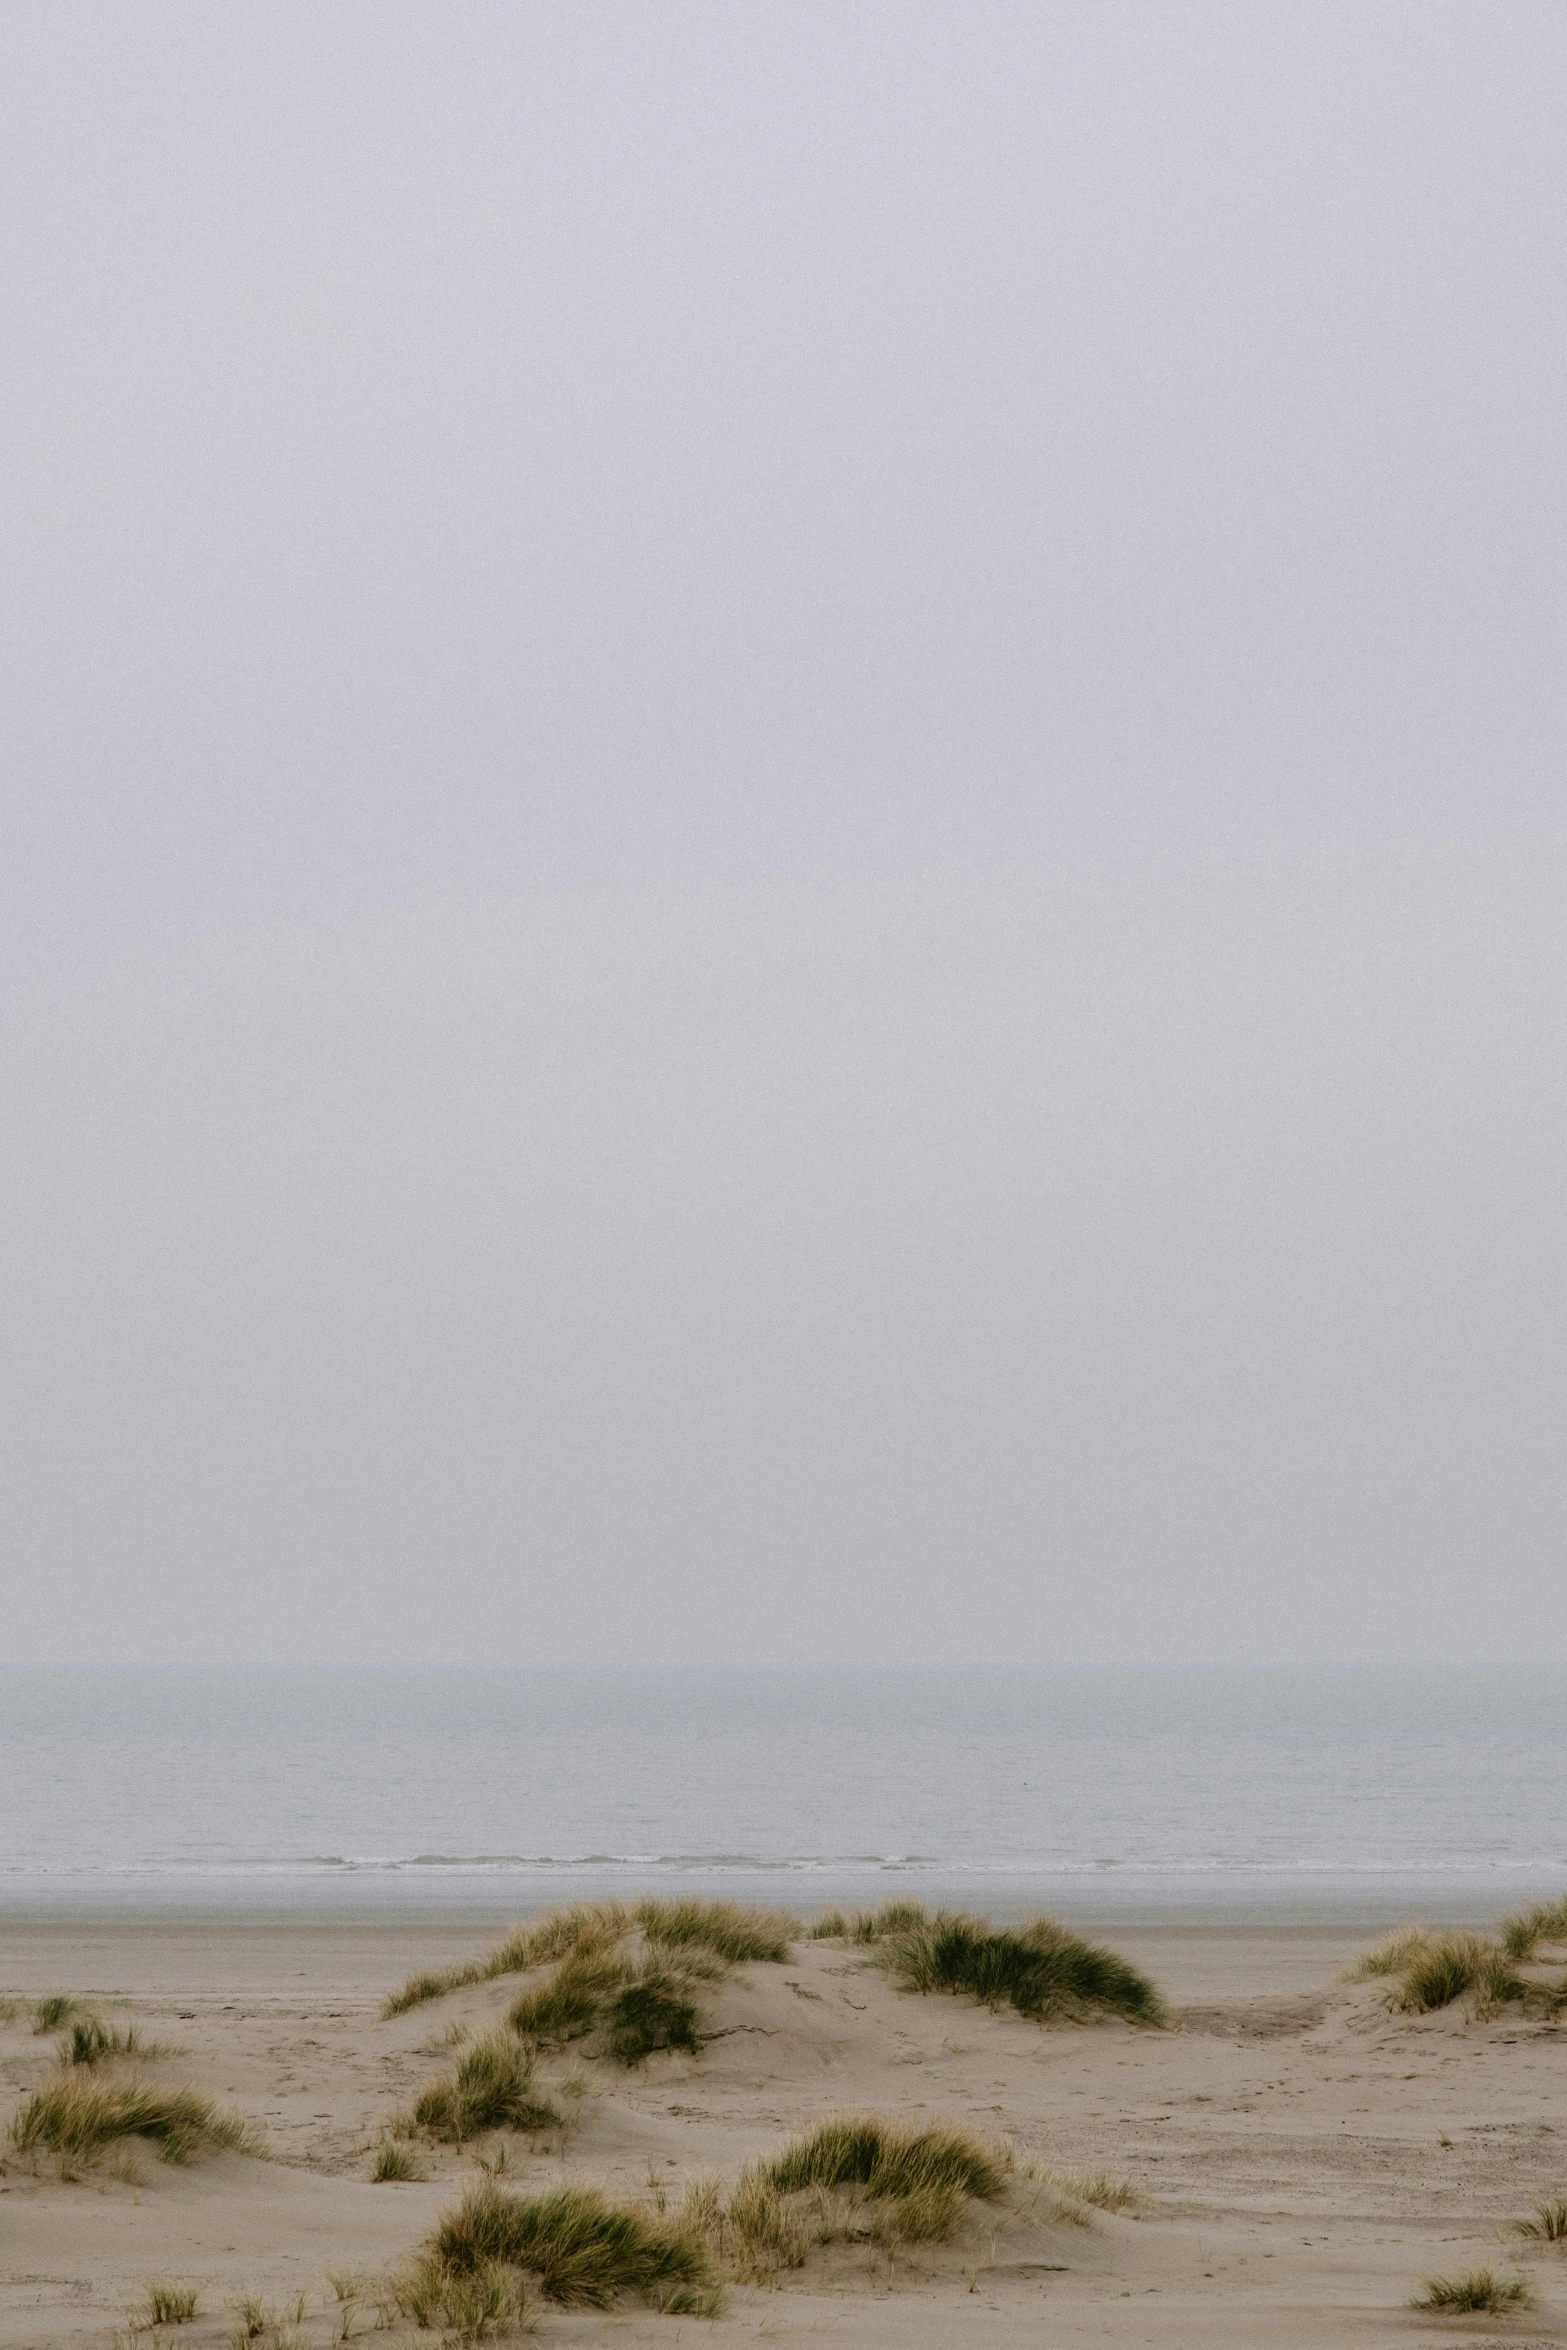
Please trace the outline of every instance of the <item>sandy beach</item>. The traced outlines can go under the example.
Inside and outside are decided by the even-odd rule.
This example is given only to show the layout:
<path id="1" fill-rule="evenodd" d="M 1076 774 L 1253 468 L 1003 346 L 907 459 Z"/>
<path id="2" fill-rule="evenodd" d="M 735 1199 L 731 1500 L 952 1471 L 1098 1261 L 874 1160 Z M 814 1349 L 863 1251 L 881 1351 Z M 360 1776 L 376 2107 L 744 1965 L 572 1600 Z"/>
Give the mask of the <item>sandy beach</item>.
<path id="1" fill-rule="evenodd" d="M 699 2052 L 662 2051 L 631 2070 L 573 2047 L 540 2058 L 541 2090 L 578 2075 L 570 2135 L 505 2133 L 507 2184 L 523 2194 L 570 2176 L 653 2210 L 674 2209 L 691 2179 L 724 2181 L 830 2114 L 871 2111 L 905 2124 L 955 2123 L 1011 2151 L 1007 2191 L 940 2244 L 832 2243 L 767 2286 L 731 2284 L 711 2338 L 880 2344 L 974 2342 L 1238 2346 L 1567 2340 L 1567 2255 L 1511 2234 L 1510 2223 L 1567 2187 L 1567 2053 L 1560 2028 L 1510 2007 L 1479 2022 L 1461 2005 L 1418 2018 L 1389 2013 L 1384 1986 L 1339 1979 L 1376 1929 L 1368 1916 L 1206 1917 L 1188 1912 L 1100 1929 L 1163 1989 L 1169 2024 L 1046 2027 L 954 1997 L 908 1995 L 853 1944 L 799 1941 L 787 1963 L 741 1965 L 706 1995 Z M 517 1978 L 470 1985 L 386 2021 L 382 1998 L 412 1972 L 466 1960 L 495 1939 L 495 1915 L 317 1912 L 9 1917 L 0 1929 L 0 1987 L 15 2009 L 0 2031 L 6 2122 L 55 2062 L 30 2003 L 68 1993 L 171 2051 L 143 2069 L 235 2108 L 264 2133 L 267 2159 L 218 2151 L 176 2168 L 147 2148 L 69 2179 L 7 2146 L 0 2184 L 0 2346 L 12 2350 L 113 2341 L 156 2275 L 195 2286 L 201 2315 L 163 2338 L 198 2345 L 229 2340 L 240 2300 L 259 2294 L 297 2342 L 323 2345 L 375 2325 L 374 2290 L 498 2153 L 498 2143 L 417 2147 L 422 2181 L 371 2184 L 368 2157 L 390 2118 L 451 2063 L 453 2042 L 504 2018 Z M 541 2340 L 655 2342 L 709 2338 L 708 2322 L 625 2302 L 608 2314 L 534 2303 Z M 1406 2307 L 1423 2278 L 1481 2267 L 1528 2279 L 1534 2304 L 1510 2316 L 1442 2317 Z M 1126 2211 L 1066 2207 L 1047 2173 L 1107 2172 L 1136 2191 Z M 341 2302 L 331 2278 L 360 2280 Z"/>

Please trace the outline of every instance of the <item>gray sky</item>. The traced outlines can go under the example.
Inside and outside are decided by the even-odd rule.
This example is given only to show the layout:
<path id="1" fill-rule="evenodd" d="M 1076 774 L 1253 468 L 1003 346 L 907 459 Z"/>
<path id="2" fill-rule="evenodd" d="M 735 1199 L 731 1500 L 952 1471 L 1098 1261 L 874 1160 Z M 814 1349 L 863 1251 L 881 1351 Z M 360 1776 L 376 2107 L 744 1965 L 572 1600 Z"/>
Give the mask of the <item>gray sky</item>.
<path id="1" fill-rule="evenodd" d="M 1567 15 L 1546 6 L 559 6 L 69 7 L 11 6 L 0 36 L 3 855 L 0 859 L 0 1655 L 548 1659 L 1558 1655 L 1567 1517 L 1567 812 L 1563 812 Z"/>

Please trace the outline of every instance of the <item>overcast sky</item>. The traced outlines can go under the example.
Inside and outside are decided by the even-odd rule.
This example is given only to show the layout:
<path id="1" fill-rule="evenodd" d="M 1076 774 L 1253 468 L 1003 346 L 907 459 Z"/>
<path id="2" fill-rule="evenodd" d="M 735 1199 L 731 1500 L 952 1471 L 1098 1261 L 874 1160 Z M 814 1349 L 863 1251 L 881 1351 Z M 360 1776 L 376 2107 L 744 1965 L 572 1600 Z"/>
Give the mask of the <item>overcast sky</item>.
<path id="1" fill-rule="evenodd" d="M 45 5 L 0 27 L 3 823 L 0 845 L 0 1657 L 564 1660 L 1566 1656 L 1567 1492 L 1567 429 L 1567 17 L 1557 5 L 725 5 Z"/>

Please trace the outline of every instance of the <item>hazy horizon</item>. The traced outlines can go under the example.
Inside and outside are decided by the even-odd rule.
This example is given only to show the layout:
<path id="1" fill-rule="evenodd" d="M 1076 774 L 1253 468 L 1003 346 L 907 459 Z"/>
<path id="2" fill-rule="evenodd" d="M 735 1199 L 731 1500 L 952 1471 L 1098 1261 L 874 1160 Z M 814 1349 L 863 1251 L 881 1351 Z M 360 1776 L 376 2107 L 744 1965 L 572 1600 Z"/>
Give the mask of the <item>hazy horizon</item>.
<path id="1" fill-rule="evenodd" d="M 15 7 L 0 32 L 9 229 L 1 588 L 8 638 L 0 914 L 3 1661 L 672 1662 L 1562 1661 L 1567 905 L 1560 377 L 1567 19 L 1545 7 L 662 6 L 277 6 L 251 16 L 138 4 Z"/>

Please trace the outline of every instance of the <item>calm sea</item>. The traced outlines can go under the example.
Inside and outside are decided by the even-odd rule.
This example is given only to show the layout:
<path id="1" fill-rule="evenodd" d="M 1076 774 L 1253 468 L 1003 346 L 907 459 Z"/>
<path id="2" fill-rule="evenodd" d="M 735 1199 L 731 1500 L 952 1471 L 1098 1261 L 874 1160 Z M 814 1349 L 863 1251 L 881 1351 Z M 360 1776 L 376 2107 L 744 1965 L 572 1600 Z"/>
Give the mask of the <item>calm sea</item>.
<path id="1" fill-rule="evenodd" d="M 1397 1905 L 1503 1903 L 1567 1882 L 1567 1679 L 1556 1669 L 534 1672 L 344 1670 L 158 1671 L 0 1669 L 0 1903 L 439 1901 L 519 1907 L 614 1885 L 685 1884 L 802 1904 L 915 1890 L 992 1906 L 1035 1900 L 1069 1908 L 1189 1900 L 1319 1901 L 1358 1893 Z"/>

